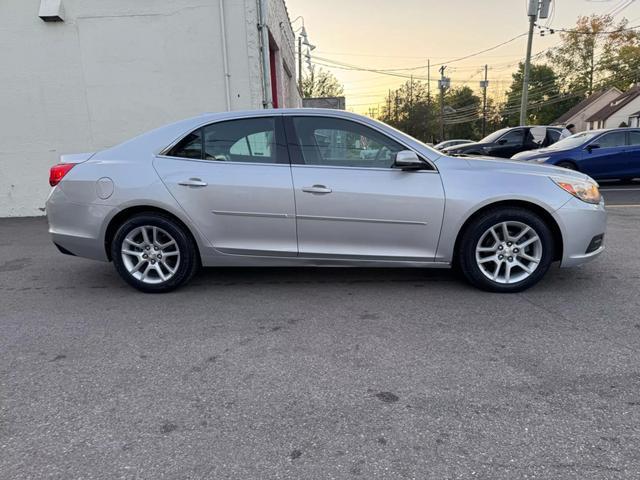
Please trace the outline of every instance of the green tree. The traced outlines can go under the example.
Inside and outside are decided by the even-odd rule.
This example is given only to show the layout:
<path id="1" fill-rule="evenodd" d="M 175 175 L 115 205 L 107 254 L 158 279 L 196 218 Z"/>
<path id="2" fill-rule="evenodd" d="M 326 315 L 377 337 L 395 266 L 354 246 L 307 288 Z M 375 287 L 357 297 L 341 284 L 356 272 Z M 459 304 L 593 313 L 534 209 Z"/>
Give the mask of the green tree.
<path id="1" fill-rule="evenodd" d="M 630 86 L 640 81 L 640 33 L 631 30 L 627 30 L 609 35 L 609 41 L 605 46 L 599 62 L 607 73 L 607 78 L 602 82 L 600 86 L 614 86 L 622 90 L 626 90 Z"/>
<path id="2" fill-rule="evenodd" d="M 629 73 L 629 69 L 637 72 L 638 63 L 637 56 L 638 51 L 634 49 L 630 50 L 626 47 L 638 47 L 638 33 L 629 30 L 625 30 L 628 26 L 628 20 L 624 19 L 616 23 L 612 17 L 608 15 L 579 16 L 575 27 L 569 31 L 560 33 L 562 44 L 557 48 L 547 53 L 547 57 L 554 66 L 563 84 L 569 91 L 590 94 L 598 88 L 605 85 L 611 84 L 611 76 L 615 77 L 624 89 L 631 83 L 624 78 L 624 73 Z M 616 70 L 622 66 L 623 71 Z"/>
<path id="3" fill-rule="evenodd" d="M 445 139 L 459 138 L 472 139 L 478 138 L 481 130 L 482 100 L 470 87 L 466 86 L 449 89 L 445 94 L 444 98 L 445 112 L 444 116 L 445 130 Z"/>
<path id="4" fill-rule="evenodd" d="M 560 81 L 555 71 L 549 65 L 541 64 L 532 64 L 530 69 L 528 98 L 527 123 L 531 124 L 546 125 L 550 124 L 564 112 L 579 101 L 581 97 L 571 94 L 565 94 L 562 89 Z M 522 94 L 522 88 L 524 73 L 524 64 L 520 63 L 517 71 L 512 74 L 512 83 L 507 93 L 507 99 L 502 108 L 503 126 L 518 126 Z"/>
<path id="5" fill-rule="evenodd" d="M 408 81 L 397 89 L 390 92 L 385 99 L 385 105 L 379 118 L 383 121 L 423 141 L 433 141 L 437 126 L 437 119 L 434 101 L 428 94 L 427 84 L 419 81 Z"/>
<path id="6" fill-rule="evenodd" d="M 313 66 L 307 75 L 303 76 L 302 81 L 302 94 L 304 98 L 335 97 L 342 96 L 344 93 L 344 88 L 332 73 L 319 68 Z"/>

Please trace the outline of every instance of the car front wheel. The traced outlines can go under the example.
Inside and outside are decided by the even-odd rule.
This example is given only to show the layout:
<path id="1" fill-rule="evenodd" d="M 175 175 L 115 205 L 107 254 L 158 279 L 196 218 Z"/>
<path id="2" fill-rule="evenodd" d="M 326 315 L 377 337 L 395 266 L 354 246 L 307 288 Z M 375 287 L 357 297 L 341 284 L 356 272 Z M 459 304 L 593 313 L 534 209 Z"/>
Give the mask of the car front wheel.
<path id="1" fill-rule="evenodd" d="M 116 270 L 125 281 L 139 290 L 150 293 L 168 292 L 184 284 L 193 276 L 199 265 L 194 242 L 182 226 L 169 217 L 155 213 L 144 213 L 133 216 L 123 223 L 117 231 L 111 245 L 111 254 Z"/>
<path id="2" fill-rule="evenodd" d="M 474 285 L 485 290 L 497 292 L 519 292 L 536 284 L 544 275 L 548 269 L 553 258 L 553 236 L 549 228 L 542 218 L 533 212 L 520 208 L 505 208 L 488 211 L 473 219 L 464 232 L 459 248 L 457 262 L 463 274 Z"/>

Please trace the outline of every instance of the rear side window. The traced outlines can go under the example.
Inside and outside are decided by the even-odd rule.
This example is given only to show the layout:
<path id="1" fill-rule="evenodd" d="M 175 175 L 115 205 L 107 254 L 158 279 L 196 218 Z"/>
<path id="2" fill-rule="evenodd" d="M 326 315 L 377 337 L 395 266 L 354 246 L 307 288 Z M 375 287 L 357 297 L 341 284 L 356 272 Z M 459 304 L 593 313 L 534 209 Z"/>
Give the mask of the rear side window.
<path id="1" fill-rule="evenodd" d="M 561 132 L 557 130 L 552 129 L 548 129 L 547 132 L 547 141 L 549 145 L 554 143 L 558 141 L 560 138 Z"/>
<path id="2" fill-rule="evenodd" d="M 629 132 L 629 144 L 635 146 L 640 145 L 640 132 L 636 131 L 631 131 L 633 132 Z"/>
<path id="3" fill-rule="evenodd" d="M 202 157 L 202 129 L 199 129 L 189 134 L 175 146 L 171 150 L 167 155 L 182 158 L 201 159 Z"/>
<path id="4" fill-rule="evenodd" d="M 198 129 L 188 135 L 175 146 L 168 154 L 169 156 L 217 161 L 238 162 L 269 163 L 288 162 L 286 151 L 279 147 L 276 137 L 276 120 L 272 117 L 234 120 L 214 123 Z"/>

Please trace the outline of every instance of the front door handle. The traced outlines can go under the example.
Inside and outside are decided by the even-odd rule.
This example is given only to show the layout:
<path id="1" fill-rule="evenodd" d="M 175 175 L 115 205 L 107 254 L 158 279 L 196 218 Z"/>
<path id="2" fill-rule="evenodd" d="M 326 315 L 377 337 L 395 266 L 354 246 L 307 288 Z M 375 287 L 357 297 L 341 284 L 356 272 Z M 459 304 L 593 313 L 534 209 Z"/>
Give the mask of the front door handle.
<path id="1" fill-rule="evenodd" d="M 323 185 L 314 185 L 310 187 L 303 187 L 302 190 L 303 192 L 319 194 L 327 194 L 332 192 L 331 188 L 329 188 Z"/>
<path id="2" fill-rule="evenodd" d="M 191 178 L 189 179 L 178 182 L 178 184 L 182 186 L 193 187 L 204 187 L 208 185 L 207 183 L 198 178 Z"/>

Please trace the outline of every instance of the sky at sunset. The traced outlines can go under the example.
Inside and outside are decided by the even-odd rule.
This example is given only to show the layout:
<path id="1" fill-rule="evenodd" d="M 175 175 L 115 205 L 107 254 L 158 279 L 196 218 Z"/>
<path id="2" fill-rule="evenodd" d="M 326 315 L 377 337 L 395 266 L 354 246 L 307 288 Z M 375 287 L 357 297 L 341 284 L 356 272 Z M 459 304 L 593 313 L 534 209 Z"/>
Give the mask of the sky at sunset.
<path id="1" fill-rule="evenodd" d="M 334 62 L 372 69 L 420 68 L 399 72 L 427 78 L 427 58 L 431 63 L 431 88 L 436 90 L 439 64 L 447 61 L 446 75 L 450 77 L 453 86 L 466 84 L 478 90 L 484 65 L 488 63 L 489 95 L 499 99 L 511 83 L 511 74 L 526 52 L 526 35 L 502 47 L 468 59 L 455 62 L 451 60 L 483 50 L 527 32 L 526 0 L 440 0 L 286 0 L 291 20 L 303 15 L 310 42 L 318 47 L 312 52 L 314 64 Z M 388 90 L 404 83 L 407 79 L 374 73 L 323 66 L 335 75 L 344 86 L 348 109 L 364 114 L 381 105 Z M 640 24 L 640 0 L 555 0 L 551 18 L 538 21 L 556 28 L 572 28 L 579 15 L 599 14 L 622 10 L 615 16 L 616 20 L 627 18 L 632 26 Z M 533 45 L 533 54 L 557 45 L 560 40 L 558 33 L 551 35 L 547 34 L 543 37 L 536 33 Z M 300 20 L 294 23 L 294 28 L 300 28 Z"/>

